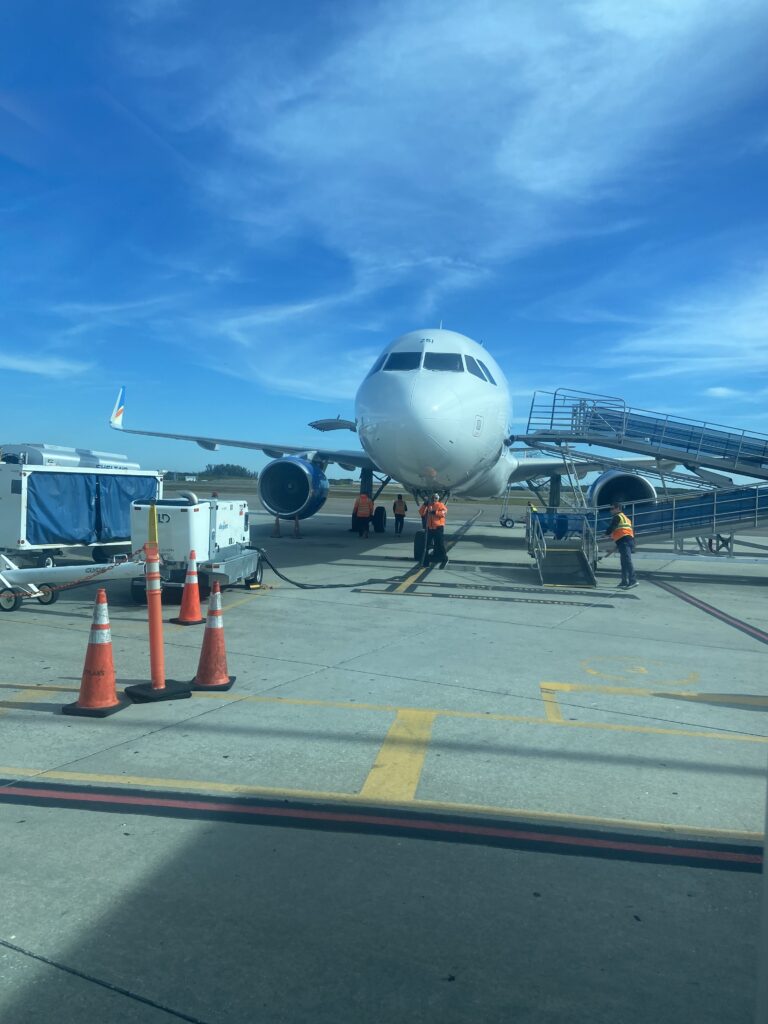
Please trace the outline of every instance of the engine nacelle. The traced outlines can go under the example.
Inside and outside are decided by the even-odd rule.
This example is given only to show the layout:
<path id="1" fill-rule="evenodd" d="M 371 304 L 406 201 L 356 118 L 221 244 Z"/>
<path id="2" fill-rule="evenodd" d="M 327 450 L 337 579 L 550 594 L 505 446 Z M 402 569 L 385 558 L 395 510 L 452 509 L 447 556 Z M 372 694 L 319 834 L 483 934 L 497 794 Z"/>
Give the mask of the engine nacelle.
<path id="1" fill-rule="evenodd" d="M 324 472 L 312 462 L 295 456 L 285 456 L 270 462 L 259 474 L 259 496 L 264 507 L 271 515 L 286 519 L 305 519 L 317 513 L 324 504 L 328 494 L 329 484 Z"/>
<path id="2" fill-rule="evenodd" d="M 657 501 L 657 493 L 653 485 L 645 478 L 637 474 L 623 471 L 616 469 L 611 469 L 600 475 L 590 486 L 587 495 L 587 504 L 596 507 L 602 507 L 617 503 L 627 504 L 643 501 Z"/>

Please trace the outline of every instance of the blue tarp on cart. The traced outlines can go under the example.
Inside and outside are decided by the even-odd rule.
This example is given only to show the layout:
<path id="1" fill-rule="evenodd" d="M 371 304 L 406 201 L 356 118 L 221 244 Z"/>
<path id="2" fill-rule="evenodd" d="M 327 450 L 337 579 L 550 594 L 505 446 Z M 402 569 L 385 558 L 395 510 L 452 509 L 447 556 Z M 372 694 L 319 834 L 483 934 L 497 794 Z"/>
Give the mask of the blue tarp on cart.
<path id="1" fill-rule="evenodd" d="M 157 498 L 158 482 L 156 478 L 147 476 L 115 476 L 99 475 L 99 492 L 98 540 L 103 543 L 118 540 L 126 540 L 130 538 L 130 512 L 132 501 L 147 503 Z"/>
<path id="2" fill-rule="evenodd" d="M 30 473 L 27 482 L 27 542 L 32 545 L 92 545 L 97 539 L 97 478 L 94 474 Z"/>

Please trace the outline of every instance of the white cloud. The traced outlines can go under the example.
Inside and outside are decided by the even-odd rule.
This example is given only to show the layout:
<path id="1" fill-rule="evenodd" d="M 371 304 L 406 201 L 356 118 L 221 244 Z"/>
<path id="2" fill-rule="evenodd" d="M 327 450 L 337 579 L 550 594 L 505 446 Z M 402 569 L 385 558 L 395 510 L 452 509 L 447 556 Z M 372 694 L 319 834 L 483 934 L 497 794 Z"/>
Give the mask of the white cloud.
<path id="1" fill-rule="evenodd" d="M 744 397 L 744 392 L 734 388 L 726 387 L 716 386 L 707 388 L 704 392 L 704 396 L 720 399 L 728 399 Z"/>
<path id="2" fill-rule="evenodd" d="M 35 357 L 4 354 L 0 354 L 0 369 L 16 372 L 36 375 L 65 380 L 69 377 L 79 375 L 92 368 L 93 364 L 43 354 Z"/>
<path id="3" fill-rule="evenodd" d="M 662 309 L 652 327 L 617 340 L 612 347 L 611 365 L 635 369 L 629 376 L 637 378 L 706 375 L 721 379 L 768 372 L 768 268 L 762 268 L 753 274 L 736 279 L 711 283 Z M 707 393 L 712 397 L 727 397 L 728 387 L 713 385 Z"/>

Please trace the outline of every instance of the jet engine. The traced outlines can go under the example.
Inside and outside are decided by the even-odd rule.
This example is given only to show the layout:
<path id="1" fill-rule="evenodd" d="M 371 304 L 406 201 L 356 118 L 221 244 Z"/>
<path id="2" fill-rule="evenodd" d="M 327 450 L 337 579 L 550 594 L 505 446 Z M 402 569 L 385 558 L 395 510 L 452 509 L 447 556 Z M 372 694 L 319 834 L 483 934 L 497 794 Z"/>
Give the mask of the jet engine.
<path id="1" fill-rule="evenodd" d="M 637 474 L 623 471 L 616 469 L 611 469 L 600 475 L 590 486 L 587 495 L 587 504 L 596 507 L 607 506 L 617 502 L 625 504 L 642 501 L 657 500 L 657 493 L 653 485 L 645 478 Z"/>
<path id="2" fill-rule="evenodd" d="M 305 519 L 317 513 L 324 503 L 328 494 L 329 484 L 324 472 L 320 467 L 309 461 L 295 456 L 285 456 L 270 462 L 259 474 L 259 496 L 264 507 L 271 515 L 287 519 Z"/>

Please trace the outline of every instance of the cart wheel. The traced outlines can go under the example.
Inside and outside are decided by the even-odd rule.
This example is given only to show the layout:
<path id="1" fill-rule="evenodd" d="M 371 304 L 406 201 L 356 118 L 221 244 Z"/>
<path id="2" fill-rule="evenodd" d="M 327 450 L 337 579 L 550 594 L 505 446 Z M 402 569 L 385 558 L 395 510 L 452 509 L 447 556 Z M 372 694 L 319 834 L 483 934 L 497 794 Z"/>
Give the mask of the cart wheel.
<path id="1" fill-rule="evenodd" d="M 49 555 L 41 554 L 37 560 L 37 566 L 41 568 L 53 568 L 56 564 L 53 556 Z"/>
<path id="2" fill-rule="evenodd" d="M 110 559 L 110 554 L 108 550 L 99 546 L 97 546 L 92 549 L 91 555 L 94 563 L 99 564 L 106 564 Z"/>
<path id="3" fill-rule="evenodd" d="M 263 578 L 263 564 L 260 558 L 257 563 L 257 567 L 253 574 L 243 580 L 243 584 L 246 589 L 251 589 L 261 585 Z"/>
<path id="4" fill-rule="evenodd" d="M 60 593 L 53 585 L 45 583 L 38 585 L 39 594 L 37 597 L 38 602 L 42 605 L 49 605 L 54 603 L 59 600 Z"/>
<path id="5" fill-rule="evenodd" d="M 505 528 L 509 529 L 513 528 L 515 524 L 515 520 L 509 517 L 506 517 L 501 520 L 501 525 Z"/>
<path id="6" fill-rule="evenodd" d="M 19 593 L 7 588 L 0 590 L 0 611 L 9 612 L 16 610 L 19 606 L 21 602 L 21 596 Z"/>

